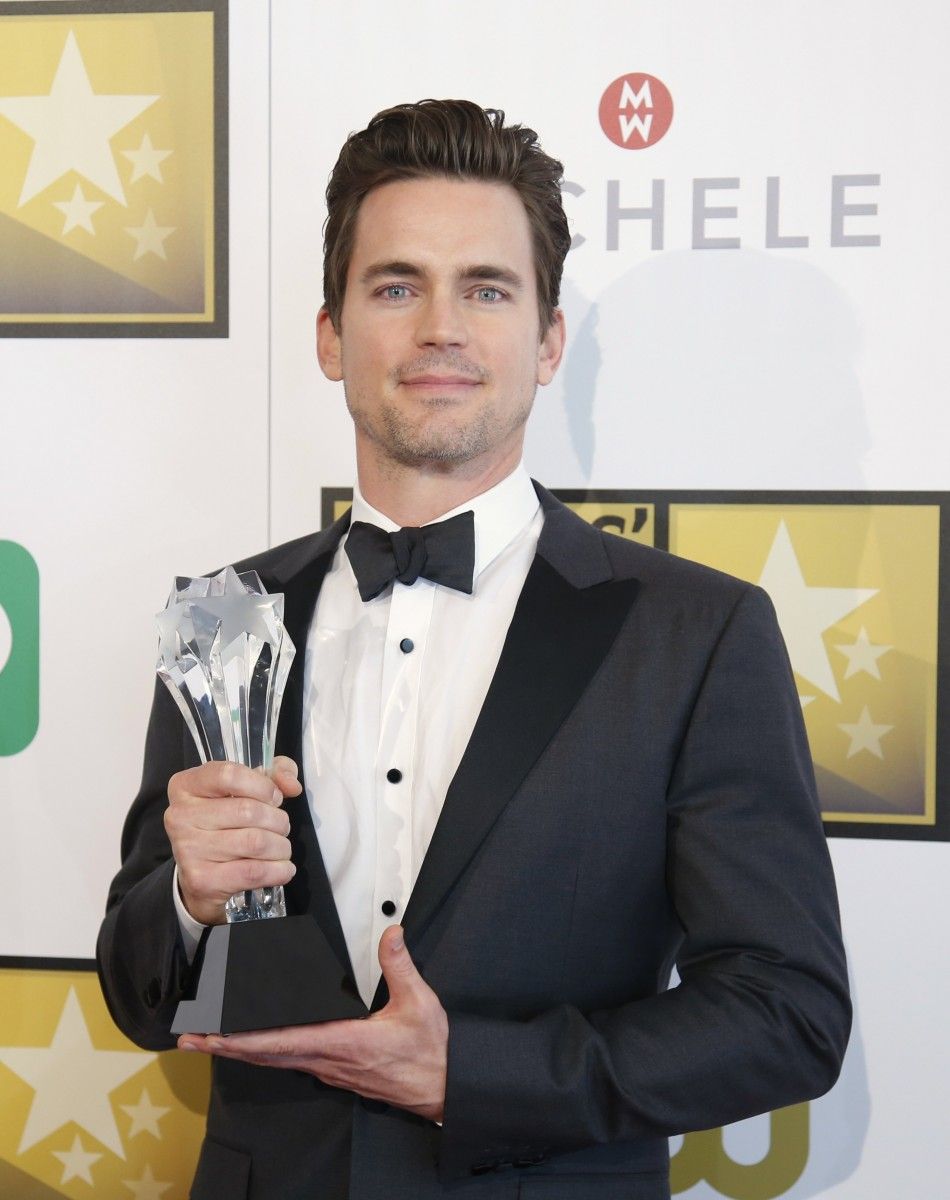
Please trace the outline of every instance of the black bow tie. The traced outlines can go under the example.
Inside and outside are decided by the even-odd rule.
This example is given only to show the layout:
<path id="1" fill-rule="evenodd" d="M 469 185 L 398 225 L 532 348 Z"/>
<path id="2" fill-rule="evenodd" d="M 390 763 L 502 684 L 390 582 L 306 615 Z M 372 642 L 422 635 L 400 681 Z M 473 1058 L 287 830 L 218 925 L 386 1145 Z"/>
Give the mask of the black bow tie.
<path id="1" fill-rule="evenodd" d="M 473 592 L 474 558 L 474 512 L 468 511 L 443 521 L 420 527 L 408 527 L 389 533 L 375 525 L 358 521 L 352 524 L 345 545 L 345 550 L 355 574 L 361 598 L 365 602 L 377 596 L 394 580 L 410 586 L 421 576 L 429 580 L 468 594 Z"/>

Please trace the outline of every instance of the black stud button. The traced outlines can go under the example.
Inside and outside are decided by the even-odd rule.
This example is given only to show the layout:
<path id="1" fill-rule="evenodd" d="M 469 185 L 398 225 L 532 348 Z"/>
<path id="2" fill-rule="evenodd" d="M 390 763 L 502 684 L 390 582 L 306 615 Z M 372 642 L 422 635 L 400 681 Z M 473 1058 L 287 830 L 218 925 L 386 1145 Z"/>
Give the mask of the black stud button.
<path id="1" fill-rule="evenodd" d="M 405 654 L 411 653 L 414 649 L 414 642 L 409 638 L 404 638 L 400 641 L 399 646 L 400 650 Z"/>
<path id="2" fill-rule="evenodd" d="M 396 906 L 394 902 L 390 900 L 386 900 L 381 905 L 381 910 L 385 916 L 392 916 L 396 911 Z"/>
<path id="3" fill-rule="evenodd" d="M 395 784 L 400 782 L 402 778 L 402 772 L 396 768 L 392 768 L 387 771 L 386 777 L 389 782 Z"/>

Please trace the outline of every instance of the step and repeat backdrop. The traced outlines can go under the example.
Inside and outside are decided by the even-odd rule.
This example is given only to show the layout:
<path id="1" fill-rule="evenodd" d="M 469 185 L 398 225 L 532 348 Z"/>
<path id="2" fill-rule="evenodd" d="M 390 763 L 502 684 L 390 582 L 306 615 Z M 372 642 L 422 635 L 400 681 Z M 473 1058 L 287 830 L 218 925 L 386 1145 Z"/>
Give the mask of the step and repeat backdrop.
<path id="1" fill-rule="evenodd" d="M 946 1025 L 950 803 L 947 747 L 950 435 L 945 319 L 950 306 L 947 10 L 935 0 L 912 0 L 898 10 L 880 0 L 544 3 L 329 4 L 319 0 L 0 2 L 0 880 L 0 1196 L 185 1197 L 203 1127 L 208 1064 L 136 1049 L 111 1024 L 90 965 L 124 815 L 137 786 L 158 641 L 154 621 L 176 574 L 197 574 L 318 527 L 345 507 L 354 476 L 351 432 L 340 389 L 321 378 L 314 355 L 326 179 L 342 140 L 384 106 L 425 97 L 467 96 L 535 129 L 565 166 L 564 197 L 574 236 L 561 295 L 571 338 L 560 376 L 539 394 L 527 439 L 528 468 L 592 523 L 759 582 L 773 597 L 796 673 L 839 884 L 857 1013 L 843 1078 L 827 1097 L 734 1126 L 673 1139 L 673 1191 L 696 1200 L 868 1200 L 941 1195 L 950 1056 Z"/>

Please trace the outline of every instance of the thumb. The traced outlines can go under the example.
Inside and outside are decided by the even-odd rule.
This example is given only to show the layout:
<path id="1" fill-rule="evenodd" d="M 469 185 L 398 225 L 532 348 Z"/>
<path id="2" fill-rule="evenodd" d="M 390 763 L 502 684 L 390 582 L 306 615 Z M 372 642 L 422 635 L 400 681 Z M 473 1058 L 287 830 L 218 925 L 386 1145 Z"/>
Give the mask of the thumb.
<path id="1" fill-rule="evenodd" d="M 271 777 L 280 789 L 284 797 L 295 797 L 303 791 L 298 778 L 299 771 L 296 763 L 287 756 L 275 756 L 270 773 Z"/>
<path id="2" fill-rule="evenodd" d="M 381 936 L 378 951 L 379 962 L 388 987 L 391 1001 L 410 995 L 421 986 L 426 987 L 405 945 L 403 929 L 398 924 L 387 928 Z"/>

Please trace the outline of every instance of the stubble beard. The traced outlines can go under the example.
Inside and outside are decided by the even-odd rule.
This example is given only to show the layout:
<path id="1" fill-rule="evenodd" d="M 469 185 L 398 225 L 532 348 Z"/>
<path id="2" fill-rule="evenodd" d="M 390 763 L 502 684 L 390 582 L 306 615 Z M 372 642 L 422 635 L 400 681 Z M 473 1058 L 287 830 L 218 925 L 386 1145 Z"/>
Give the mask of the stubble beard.
<path id="1" fill-rule="evenodd" d="M 427 397 L 422 403 L 423 412 L 410 413 L 394 402 L 366 407 L 350 391 L 344 382 L 344 392 L 348 409 L 358 431 L 383 451 L 384 456 L 400 467 L 418 469 L 428 466 L 452 467 L 471 462 L 505 443 L 527 420 L 533 405 L 533 392 L 511 409 L 504 403 L 500 408 L 489 402 L 466 414 L 452 415 L 459 402 L 451 397 Z"/>

